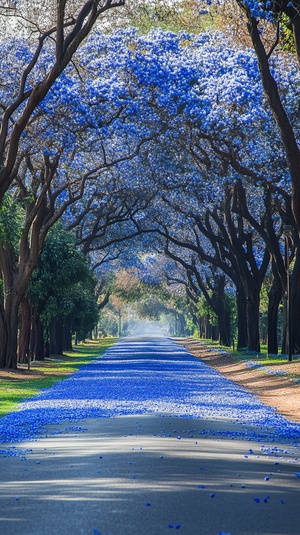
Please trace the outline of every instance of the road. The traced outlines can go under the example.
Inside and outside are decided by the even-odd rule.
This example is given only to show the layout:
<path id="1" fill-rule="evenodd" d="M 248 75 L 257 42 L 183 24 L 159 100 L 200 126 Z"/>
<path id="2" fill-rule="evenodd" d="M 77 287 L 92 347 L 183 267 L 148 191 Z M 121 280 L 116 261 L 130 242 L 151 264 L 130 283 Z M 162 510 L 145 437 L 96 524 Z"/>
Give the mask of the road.
<path id="1" fill-rule="evenodd" d="M 253 396 L 194 358 L 170 339 L 156 336 L 124 338 L 95 363 L 89 364 L 69 378 L 21 405 L 21 410 L 0 420 L 1 453 L 0 460 L 0 535 L 157 535 L 178 532 L 183 535 L 299 535 L 300 529 L 300 427 L 287 421 Z"/>

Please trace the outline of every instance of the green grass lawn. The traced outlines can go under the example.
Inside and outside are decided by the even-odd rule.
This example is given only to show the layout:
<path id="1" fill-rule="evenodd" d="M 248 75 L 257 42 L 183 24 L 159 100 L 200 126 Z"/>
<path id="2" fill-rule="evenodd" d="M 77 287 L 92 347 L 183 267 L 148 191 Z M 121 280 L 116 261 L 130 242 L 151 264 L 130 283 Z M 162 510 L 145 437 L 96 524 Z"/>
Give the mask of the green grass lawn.
<path id="1" fill-rule="evenodd" d="M 63 356 L 48 359 L 40 362 L 36 361 L 32 362 L 30 371 L 27 370 L 27 366 L 20 366 L 16 373 L 12 372 L 9 377 L 1 377 L 1 369 L 0 372 L 0 417 L 9 412 L 15 410 L 19 402 L 27 398 L 32 397 L 40 392 L 41 389 L 47 388 L 57 381 L 65 378 L 76 371 L 79 367 L 90 362 L 102 354 L 112 345 L 116 342 L 116 338 L 107 338 L 94 341 L 87 342 L 76 346 L 72 352 L 64 352 Z"/>

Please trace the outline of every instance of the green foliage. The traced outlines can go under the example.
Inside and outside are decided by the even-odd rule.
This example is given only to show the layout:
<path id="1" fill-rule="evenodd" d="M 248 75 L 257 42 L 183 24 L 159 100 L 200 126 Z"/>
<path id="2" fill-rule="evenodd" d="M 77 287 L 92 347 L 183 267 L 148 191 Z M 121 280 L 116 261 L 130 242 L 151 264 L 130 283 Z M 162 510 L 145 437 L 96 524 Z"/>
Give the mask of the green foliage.
<path id="1" fill-rule="evenodd" d="M 144 296 L 144 299 L 137 303 L 135 308 L 137 313 L 141 318 L 153 320 L 158 321 L 163 314 L 170 313 L 170 310 L 163 301 L 156 296 L 150 295 L 146 295 L 148 296 Z"/>
<path id="2" fill-rule="evenodd" d="M 84 340 L 89 332 L 96 326 L 99 314 L 94 292 L 95 280 L 90 271 L 89 273 L 90 277 L 78 282 L 73 289 L 72 294 L 72 304 L 71 311 L 73 332 L 76 332 L 78 340 Z"/>
<path id="3" fill-rule="evenodd" d="M 207 2 L 199 0 L 189 0 L 175 1 L 171 3 L 167 3 L 162 0 L 157 0 L 150 2 L 143 2 L 135 4 L 133 10 L 128 9 L 128 18 L 130 23 L 139 29 L 142 33 L 147 34 L 151 29 L 158 28 L 168 31 L 172 31 L 176 33 L 180 31 L 187 31 L 193 33 L 198 33 L 209 28 L 215 28 L 217 23 L 215 19 L 216 13 L 212 16 L 213 8 L 207 9 Z"/>
<path id="4" fill-rule="evenodd" d="M 211 325 L 215 326 L 216 324 L 217 326 L 217 317 L 216 315 L 207 301 L 203 295 L 202 295 L 199 300 L 198 307 L 200 317 L 202 317 L 209 316 Z"/>
<path id="5" fill-rule="evenodd" d="M 117 274 L 113 286 L 113 291 L 124 303 L 130 303 L 139 302 L 151 296 L 155 296 L 162 301 L 167 301 L 170 297 L 170 293 L 165 285 L 161 282 L 153 283 L 154 282 L 148 283 L 140 279 L 137 272 L 136 274 L 133 270 L 123 270 Z"/>
<path id="6" fill-rule="evenodd" d="M 86 268 L 86 263 L 85 258 L 76 248 L 74 235 L 66 231 L 58 224 L 50 230 L 45 242 L 39 263 L 37 268 L 33 274 L 30 289 L 30 296 L 33 303 L 36 303 L 46 299 L 48 300 L 52 297 L 56 297 L 64 287 L 78 281 L 85 274 Z M 49 308 L 54 305 L 49 304 Z"/>
<path id="7" fill-rule="evenodd" d="M 118 312 L 112 304 L 109 302 L 105 309 L 101 310 L 99 314 L 99 332 L 103 337 L 108 335 L 113 336 L 119 336 L 119 326 L 120 318 Z"/>
<path id="8" fill-rule="evenodd" d="M 288 17 L 284 14 L 282 14 L 281 19 L 281 34 L 280 45 L 282 50 L 293 54 L 297 54 L 296 53 L 295 41 L 292 29 L 290 25 L 290 21 Z"/>
<path id="9" fill-rule="evenodd" d="M 23 207 L 19 203 L 14 200 L 10 194 L 6 193 L 1 204 L 0 209 L 0 241 L 2 245 L 7 243 L 11 243 L 16 253 L 22 229 L 24 225 L 25 215 L 25 211 Z"/>
<path id="10" fill-rule="evenodd" d="M 73 234 L 63 229 L 61 225 L 56 225 L 50 231 L 46 240 L 37 269 L 33 274 L 28 292 L 31 302 L 42 307 L 41 320 L 45 328 L 46 336 L 52 322 L 59 318 L 71 318 L 73 330 L 77 330 L 81 340 L 96 325 L 98 317 L 98 310 L 94 291 L 97 281 L 90 268 L 84 255 L 77 250 Z"/>

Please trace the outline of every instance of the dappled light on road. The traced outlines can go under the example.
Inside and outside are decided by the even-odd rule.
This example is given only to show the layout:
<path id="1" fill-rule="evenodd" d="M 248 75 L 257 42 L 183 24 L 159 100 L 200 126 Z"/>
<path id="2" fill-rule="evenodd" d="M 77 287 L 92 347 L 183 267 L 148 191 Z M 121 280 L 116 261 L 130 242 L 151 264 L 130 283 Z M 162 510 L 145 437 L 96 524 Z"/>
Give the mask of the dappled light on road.
<path id="1" fill-rule="evenodd" d="M 0 518 L 0 531 L 12 535 L 68 534 L 81 535 L 160 535 L 176 528 L 186 535 L 218 535 L 222 533 L 233 535 L 299 535 L 299 426 L 285 419 L 254 396 L 191 355 L 168 338 L 138 336 L 122 339 L 100 358 L 84 366 L 70 377 L 21 404 L 19 410 L 0 419 L 0 430 L 3 443 L 0 458 L 0 508 L 4 513 Z M 33 507 L 36 515 L 28 514 Z"/>
<path id="2" fill-rule="evenodd" d="M 182 533 L 193 535 L 201 525 L 201 535 L 219 534 L 222 528 L 231 529 L 230 533 L 241 535 L 266 534 L 297 535 L 297 527 L 299 480 L 295 475 L 298 451 L 294 448 L 285 449 L 273 448 L 245 438 L 231 439 L 220 437 L 217 431 L 234 426 L 224 420 L 213 422 L 182 418 L 166 414 L 162 416 L 135 415 L 112 418 L 82 420 L 77 427 L 52 426 L 56 434 L 22 446 L 29 448 L 20 461 L 13 458 L 6 459 L 10 467 L 9 476 L 0 486 L 0 505 L 13 518 L 14 510 L 22 511 L 29 501 L 36 513 L 34 519 L 27 519 L 27 532 L 34 535 L 46 525 L 49 511 L 69 518 L 68 522 L 61 521 L 60 534 L 80 533 L 78 526 L 84 513 L 86 533 L 93 533 L 94 525 L 103 534 L 125 535 L 144 533 L 151 535 L 168 532 L 171 526 L 180 526 Z M 10 522 L 0 517 L 0 524 Z M 214 429 L 216 436 L 211 436 Z"/>

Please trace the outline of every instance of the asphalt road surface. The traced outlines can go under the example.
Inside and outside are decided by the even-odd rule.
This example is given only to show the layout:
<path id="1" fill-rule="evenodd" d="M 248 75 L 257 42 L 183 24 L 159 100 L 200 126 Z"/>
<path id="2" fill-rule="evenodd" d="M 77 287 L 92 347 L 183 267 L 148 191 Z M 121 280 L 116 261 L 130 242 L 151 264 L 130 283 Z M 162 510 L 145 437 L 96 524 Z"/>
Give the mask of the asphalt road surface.
<path id="1" fill-rule="evenodd" d="M 285 420 L 256 398 L 193 357 L 169 339 L 157 337 L 124 338 L 95 363 L 89 364 L 71 377 L 23 404 L 21 410 L 0 420 L 1 453 L 0 458 L 0 534 L 5 535 L 161 535 L 176 532 L 183 535 L 300 535 L 300 427 Z"/>

